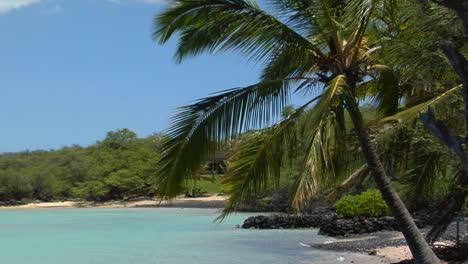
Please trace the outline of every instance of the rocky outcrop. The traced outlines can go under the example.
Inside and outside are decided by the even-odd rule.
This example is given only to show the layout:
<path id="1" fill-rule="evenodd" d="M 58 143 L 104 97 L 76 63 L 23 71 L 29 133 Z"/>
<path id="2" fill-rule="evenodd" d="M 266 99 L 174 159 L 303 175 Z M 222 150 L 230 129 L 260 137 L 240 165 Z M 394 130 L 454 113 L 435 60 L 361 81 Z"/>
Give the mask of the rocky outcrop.
<path id="1" fill-rule="evenodd" d="M 305 228 L 318 228 L 328 222 L 332 221 L 338 217 L 334 211 L 328 209 L 324 209 L 326 210 L 317 211 L 313 214 L 301 215 L 296 215 L 278 214 L 267 216 L 256 216 L 250 217 L 244 221 L 242 228 L 272 229 Z"/>
<path id="2" fill-rule="evenodd" d="M 384 230 L 391 231 L 399 229 L 397 224 L 393 217 L 355 217 L 350 219 L 342 218 L 336 219 L 325 224 L 321 226 L 319 231 L 319 235 L 324 235 L 336 237 L 337 236 L 344 236 L 352 234 L 358 234 L 371 233 Z"/>
<path id="3" fill-rule="evenodd" d="M 339 217 L 334 211 L 325 209 L 326 210 L 317 211 L 312 214 L 302 215 L 288 215 L 284 214 L 280 215 L 262 216 L 258 216 L 247 218 L 241 228 L 274 229 L 301 228 L 320 228 L 319 235 L 324 235 L 336 237 L 341 236 L 345 236 L 353 234 L 358 234 L 371 233 L 379 231 L 388 230 L 388 231 L 399 230 L 398 224 L 396 222 L 393 217 L 365 217 L 363 216 L 351 218 L 347 218 Z M 416 220 L 416 224 L 420 229 L 426 225 Z"/>

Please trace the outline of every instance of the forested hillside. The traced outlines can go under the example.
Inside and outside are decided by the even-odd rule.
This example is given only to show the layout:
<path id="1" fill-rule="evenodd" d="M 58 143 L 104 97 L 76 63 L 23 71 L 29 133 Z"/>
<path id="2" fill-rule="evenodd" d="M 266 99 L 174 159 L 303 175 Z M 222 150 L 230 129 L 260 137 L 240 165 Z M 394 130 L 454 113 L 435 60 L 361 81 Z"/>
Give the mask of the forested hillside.
<path id="1" fill-rule="evenodd" d="M 123 199 L 135 196 L 154 195 L 153 189 L 155 164 L 159 157 L 162 136 L 157 134 L 144 138 L 138 138 L 135 133 L 127 129 L 120 130 L 108 132 L 106 137 L 101 141 L 87 147 L 76 145 L 55 150 L 44 151 L 46 150 L 27 151 L 16 153 L 7 153 L 0 155 L 0 201 L 7 204 L 9 203 L 24 202 L 36 200 L 49 201 L 75 198 L 100 201 L 115 199 Z"/>

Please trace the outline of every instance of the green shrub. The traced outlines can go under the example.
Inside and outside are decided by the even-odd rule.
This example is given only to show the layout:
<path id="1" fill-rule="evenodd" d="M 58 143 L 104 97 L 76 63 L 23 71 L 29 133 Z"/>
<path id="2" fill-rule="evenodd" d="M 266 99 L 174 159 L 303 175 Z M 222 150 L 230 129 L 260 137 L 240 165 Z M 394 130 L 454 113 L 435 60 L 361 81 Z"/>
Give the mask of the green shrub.
<path id="1" fill-rule="evenodd" d="M 348 195 L 343 197 L 338 201 L 336 202 L 334 206 L 336 210 L 338 215 L 343 216 L 349 216 L 360 215 L 362 211 L 360 207 L 360 204 L 358 200 L 357 196 Z"/>
<path id="2" fill-rule="evenodd" d="M 77 186 L 72 189 L 73 196 L 83 199 L 93 201 L 102 201 L 106 200 L 109 194 L 110 189 L 109 188 L 105 183 L 98 181 L 89 181 L 82 183 L 78 183 Z"/>
<path id="3" fill-rule="evenodd" d="M 21 204 L 27 204 L 35 202 L 35 200 L 30 198 L 23 198 L 18 202 Z"/>
<path id="4" fill-rule="evenodd" d="M 336 210 L 338 215 L 343 216 L 356 216 L 360 215 L 381 216 L 389 215 L 389 209 L 385 202 L 382 198 L 381 194 L 378 190 L 374 189 L 369 189 L 367 191 L 355 196 L 350 195 L 342 197 L 339 201 L 336 202 L 334 206 Z"/>

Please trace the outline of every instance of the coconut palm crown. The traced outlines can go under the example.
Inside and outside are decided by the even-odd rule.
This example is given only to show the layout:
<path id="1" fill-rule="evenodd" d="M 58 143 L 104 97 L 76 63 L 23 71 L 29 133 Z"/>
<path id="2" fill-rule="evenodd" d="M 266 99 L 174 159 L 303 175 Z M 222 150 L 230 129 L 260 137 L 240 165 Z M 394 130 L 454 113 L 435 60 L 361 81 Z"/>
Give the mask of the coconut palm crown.
<path id="1" fill-rule="evenodd" d="M 375 97 L 383 114 L 395 113 L 398 105 L 399 95 L 398 83 L 388 68 L 379 64 L 373 54 L 379 49 L 367 36 L 368 27 L 380 25 L 373 18 L 386 16 L 385 7 L 394 1 L 366 0 L 266 0 L 267 9 L 263 9 L 253 0 L 178 0 L 155 18 L 154 38 L 162 44 L 178 33 L 178 45 L 175 56 L 177 61 L 206 52 L 236 51 L 251 60 L 265 62 L 259 82 L 250 86 L 227 90 L 180 108 L 172 120 L 160 165 L 160 176 L 162 192 L 169 197 L 175 197 L 195 175 L 211 153 L 220 148 L 225 140 L 230 140 L 249 130 L 267 127 L 254 133 L 240 145 L 235 161 L 229 168 L 226 184 L 230 197 L 230 211 L 251 194 L 263 190 L 279 178 L 284 148 L 293 143 L 298 120 L 305 117 L 307 125 L 306 155 L 303 162 L 303 170 L 297 178 L 291 200 L 294 208 L 299 208 L 302 202 L 308 199 L 333 170 L 332 155 L 344 153 L 345 112 L 350 116 L 368 168 L 399 224 L 417 263 L 438 263 L 437 259 L 420 234 L 406 208 L 392 186 L 377 155 L 359 109 L 359 98 Z M 309 101 L 272 126 L 267 126 L 279 117 L 292 92 L 309 97 Z"/>

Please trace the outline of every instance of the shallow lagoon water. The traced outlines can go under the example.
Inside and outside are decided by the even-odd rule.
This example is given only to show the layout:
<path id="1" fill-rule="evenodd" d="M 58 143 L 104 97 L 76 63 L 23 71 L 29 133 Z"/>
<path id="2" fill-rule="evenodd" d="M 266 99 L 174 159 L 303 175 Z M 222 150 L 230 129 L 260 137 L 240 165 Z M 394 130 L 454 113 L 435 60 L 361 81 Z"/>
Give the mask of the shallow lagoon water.
<path id="1" fill-rule="evenodd" d="M 234 228 L 250 215 L 246 214 L 232 215 L 220 224 L 212 223 L 220 212 L 210 209 L 122 208 L 124 209 L 41 209 L 0 211 L 0 263 L 21 264 L 154 264 L 241 264 L 254 263 L 258 264 L 315 263 L 348 263 L 352 260 L 356 263 L 375 263 L 375 258 L 349 253 L 341 253 L 317 250 L 302 246 L 307 243 L 324 242 L 331 239 L 316 234 L 317 230 L 310 229 L 298 230 L 247 230 Z"/>

